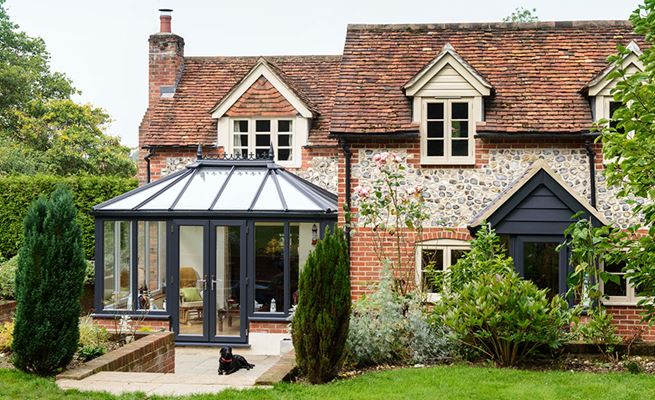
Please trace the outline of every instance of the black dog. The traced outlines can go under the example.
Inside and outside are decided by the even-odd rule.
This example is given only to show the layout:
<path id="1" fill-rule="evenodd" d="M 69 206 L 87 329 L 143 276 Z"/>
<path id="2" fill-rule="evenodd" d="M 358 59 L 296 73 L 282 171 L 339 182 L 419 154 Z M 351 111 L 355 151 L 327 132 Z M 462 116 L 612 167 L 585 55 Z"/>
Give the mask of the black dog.
<path id="1" fill-rule="evenodd" d="M 232 349 L 229 345 L 225 347 L 221 348 L 220 353 L 218 373 L 220 375 L 228 375 L 233 373 L 243 368 L 249 370 L 256 366 L 249 363 L 243 356 L 237 355 L 232 353 Z"/>

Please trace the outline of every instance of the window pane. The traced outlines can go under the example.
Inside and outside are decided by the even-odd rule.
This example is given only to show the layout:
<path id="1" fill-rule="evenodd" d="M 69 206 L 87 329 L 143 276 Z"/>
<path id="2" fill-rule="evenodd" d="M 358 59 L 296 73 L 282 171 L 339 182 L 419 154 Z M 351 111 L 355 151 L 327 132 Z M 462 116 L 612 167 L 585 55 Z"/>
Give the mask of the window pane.
<path id="1" fill-rule="evenodd" d="M 248 132 L 248 121 L 246 120 L 236 120 L 238 121 L 234 121 L 234 132 Z"/>
<path id="2" fill-rule="evenodd" d="M 292 130 L 292 121 L 290 120 L 279 120 L 278 123 L 278 132 L 291 132 Z"/>
<path id="3" fill-rule="evenodd" d="M 271 121 L 269 120 L 257 120 L 256 123 L 256 132 L 270 132 L 271 125 Z"/>
<path id="4" fill-rule="evenodd" d="M 452 121 L 452 125 L 451 134 L 453 138 L 464 138 L 468 137 L 468 122 L 464 121 Z"/>
<path id="5" fill-rule="evenodd" d="M 240 336 L 240 296 L 241 280 L 240 276 L 241 266 L 241 228 L 237 226 L 216 226 L 216 275 L 212 276 L 212 285 L 215 285 L 216 305 L 216 336 Z"/>
<path id="6" fill-rule="evenodd" d="M 468 140 L 453 140 L 452 143 L 452 156 L 467 156 L 468 154 Z"/>
<path id="7" fill-rule="evenodd" d="M 627 296 L 627 283 L 624 275 L 620 275 L 616 274 L 620 277 L 620 284 L 610 281 L 604 283 L 604 294 L 607 296 Z"/>
<path id="8" fill-rule="evenodd" d="M 427 145 L 428 146 L 427 151 L 427 155 L 430 156 L 443 156 L 444 154 L 444 147 L 443 140 L 428 140 Z"/>
<path id="9" fill-rule="evenodd" d="M 131 223 L 128 221 L 106 221 L 104 228 L 105 237 L 104 240 L 104 282 L 103 305 L 104 309 L 113 310 L 132 310 L 131 279 Z"/>
<path id="10" fill-rule="evenodd" d="M 291 297 L 290 302 L 291 307 L 298 304 L 298 281 L 300 272 L 303 268 L 310 253 L 314 248 L 319 235 L 320 223 L 291 223 L 290 226 L 289 250 L 290 254 L 290 293 Z"/>
<path id="11" fill-rule="evenodd" d="M 468 103 L 457 103 L 453 102 L 452 105 L 452 119 L 468 119 Z"/>
<path id="12" fill-rule="evenodd" d="M 267 134 L 263 135 L 258 134 L 257 136 L 256 134 L 256 141 L 255 145 L 258 147 L 269 147 L 271 143 L 270 137 L 271 136 Z"/>
<path id="13" fill-rule="evenodd" d="M 428 103 L 427 106 L 427 118 L 430 119 L 443 119 L 444 117 L 444 104 L 442 103 Z"/>
<path id="14" fill-rule="evenodd" d="M 430 138 L 443 138 L 444 134 L 444 125 L 443 121 L 431 121 L 427 123 L 427 137 Z"/>
<path id="15" fill-rule="evenodd" d="M 279 135 L 278 136 L 278 146 L 287 147 L 291 146 L 291 135 L 281 134 Z"/>
<path id="16" fill-rule="evenodd" d="M 451 264 L 449 267 L 456 264 L 458 260 L 468 253 L 469 251 L 470 250 L 460 249 L 451 249 Z"/>
<path id="17" fill-rule="evenodd" d="M 524 278 L 533 281 L 539 289 L 549 289 L 547 294 L 550 299 L 559 293 L 559 254 L 556 250 L 558 243 L 538 242 L 526 242 L 524 245 Z"/>
<path id="18" fill-rule="evenodd" d="M 623 272 L 623 268 L 625 268 L 626 264 L 624 261 L 617 261 L 619 262 L 611 263 L 606 263 L 604 267 L 605 271 L 608 272 L 615 273 L 619 273 Z"/>
<path id="19" fill-rule="evenodd" d="M 609 106 L 609 111 L 610 125 L 612 128 L 616 128 L 618 123 L 618 121 L 613 119 L 614 112 L 619 108 L 622 106 L 621 102 L 610 101 Z M 623 132 L 623 129 L 619 129 L 618 132 Z"/>
<path id="20" fill-rule="evenodd" d="M 179 266 L 179 333 L 187 335 L 202 335 L 205 315 L 204 308 L 205 282 L 207 278 L 204 274 L 204 226 L 182 225 L 179 229 L 179 256 L 178 260 Z"/>
<path id="21" fill-rule="evenodd" d="M 289 161 L 292 159 L 291 156 L 291 150 L 289 149 L 278 149 L 278 155 L 277 160 L 280 161 Z"/>
<path id="22" fill-rule="evenodd" d="M 164 310 L 165 290 L 166 284 L 165 280 L 166 274 L 166 223 L 162 221 L 139 221 L 138 226 L 138 294 L 137 309 L 144 310 Z"/>
<path id="23" fill-rule="evenodd" d="M 423 290 L 424 290 L 430 293 L 439 293 L 442 291 L 440 283 L 442 278 L 442 274 L 444 270 L 444 253 L 442 249 L 422 249 L 421 256 L 422 263 L 421 267 L 423 272 Z"/>
<path id="24" fill-rule="evenodd" d="M 234 145 L 235 147 L 239 147 L 248 146 L 248 135 L 240 134 L 236 135 L 234 135 Z"/>
<path id="25" fill-rule="evenodd" d="M 283 312 L 284 304 L 284 225 L 281 223 L 255 223 L 255 300 L 254 308 L 255 312 Z"/>

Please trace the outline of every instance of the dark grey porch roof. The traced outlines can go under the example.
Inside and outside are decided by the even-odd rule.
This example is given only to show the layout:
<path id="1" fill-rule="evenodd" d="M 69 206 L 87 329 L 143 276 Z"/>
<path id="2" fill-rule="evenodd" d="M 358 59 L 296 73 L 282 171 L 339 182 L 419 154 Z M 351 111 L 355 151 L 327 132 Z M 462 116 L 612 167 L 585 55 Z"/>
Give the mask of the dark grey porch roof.
<path id="1" fill-rule="evenodd" d="M 305 213 L 333 213 L 337 211 L 337 199 L 336 195 L 301 178 L 268 160 L 247 161 L 243 160 L 230 161 L 226 160 L 199 160 L 182 170 L 95 206 L 93 210 L 97 213 L 128 212 L 153 212 L 157 211 L 180 212 L 215 212 L 219 213 L 232 212 L 280 213 L 294 212 Z"/>

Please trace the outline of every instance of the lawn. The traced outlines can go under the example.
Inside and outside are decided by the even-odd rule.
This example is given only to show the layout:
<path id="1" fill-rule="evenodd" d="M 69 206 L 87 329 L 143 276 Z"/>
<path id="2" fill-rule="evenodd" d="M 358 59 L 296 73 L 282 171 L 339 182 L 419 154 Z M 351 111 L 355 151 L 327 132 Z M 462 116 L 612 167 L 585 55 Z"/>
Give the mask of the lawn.
<path id="1" fill-rule="evenodd" d="M 559 371 L 537 372 L 506 369 L 480 368 L 461 365 L 430 368 L 406 369 L 371 373 L 352 379 L 321 386 L 311 386 L 300 384 L 280 384 L 270 390 L 258 389 L 239 391 L 229 391 L 216 395 L 207 395 L 190 397 L 194 399 L 242 400 L 259 399 L 317 399 L 325 400 L 336 399 L 487 399 L 590 399 L 599 400 L 642 399 L 655 398 L 655 377 L 647 375 L 634 375 L 614 373 L 602 374 L 578 373 Z M 97 393 L 93 394 L 59 390 L 51 379 L 38 378 L 14 371 L 0 370 L 0 399 L 95 399 L 99 400 L 144 399 L 144 395 L 137 394 L 118 396 Z"/>

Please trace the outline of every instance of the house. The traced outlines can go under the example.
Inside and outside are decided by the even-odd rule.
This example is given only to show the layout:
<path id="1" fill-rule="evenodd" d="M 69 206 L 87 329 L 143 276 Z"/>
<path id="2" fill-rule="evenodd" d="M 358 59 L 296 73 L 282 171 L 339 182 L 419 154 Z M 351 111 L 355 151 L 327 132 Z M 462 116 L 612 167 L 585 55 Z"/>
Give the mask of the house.
<path id="1" fill-rule="evenodd" d="M 357 223 L 356 185 L 371 184 L 374 154 L 393 150 L 410 164 L 405 184 L 424 186 L 431 215 L 420 243 L 406 243 L 415 255 L 417 284 L 428 261 L 445 270 L 467 251 L 468 242 L 484 220 L 502 235 L 519 273 L 554 294 L 567 291 L 568 250 L 555 251 L 573 214 L 581 211 L 596 224 L 630 225 L 633 218 L 629 208 L 604 181 L 602 152 L 592 128 L 595 121 L 609 117 L 616 106 L 609 92 L 616 82 L 606 79 L 613 67 L 606 61 L 620 43 L 632 51 L 623 61 L 629 71 L 643 68 L 638 59 L 644 40 L 635 34 L 627 21 L 586 21 L 564 22 L 349 26 L 342 55 L 324 56 L 234 57 L 185 57 L 183 39 L 172 32 L 170 10 L 162 10 L 160 32 L 149 37 L 149 105 L 140 128 L 139 178 L 144 187 L 95 207 L 97 246 L 96 320 L 110 325 L 117 314 L 134 314 L 150 325 L 174 329 L 180 343 L 193 342 L 276 345 L 287 333 L 287 317 L 296 300 L 298 270 L 325 228 L 344 221 L 344 205 L 353 210 L 355 233 L 350 239 L 352 296 L 364 294 L 380 273 L 371 244 L 373 232 Z M 608 305 L 622 334 L 631 335 L 638 323 L 635 289 L 625 279 L 604 288 Z M 655 330 L 645 328 L 643 339 L 655 340 Z M 606 265 L 607 270 L 621 276 L 621 265 Z"/>

